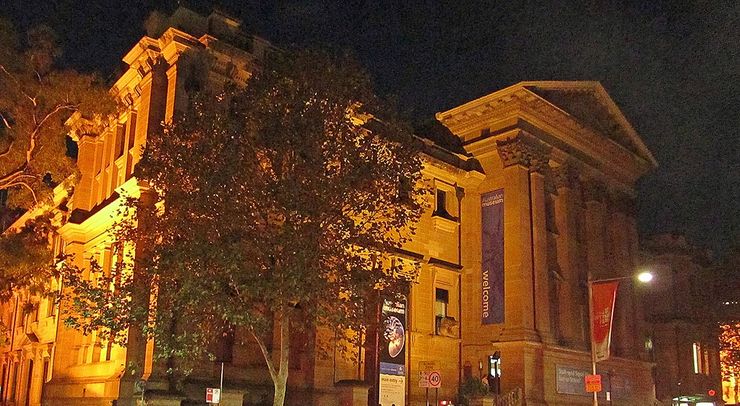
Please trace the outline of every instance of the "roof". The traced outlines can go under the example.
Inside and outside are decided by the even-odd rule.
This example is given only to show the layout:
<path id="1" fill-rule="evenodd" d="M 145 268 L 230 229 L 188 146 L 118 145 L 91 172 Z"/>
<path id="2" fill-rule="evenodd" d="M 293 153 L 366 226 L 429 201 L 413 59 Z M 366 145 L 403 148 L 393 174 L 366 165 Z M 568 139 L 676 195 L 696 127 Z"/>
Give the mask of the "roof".
<path id="1" fill-rule="evenodd" d="M 538 99 L 577 121 L 581 125 L 607 137 L 617 144 L 647 161 L 653 166 L 657 166 L 657 162 L 640 137 L 616 104 L 607 93 L 603 86 L 597 81 L 524 81 L 492 93 L 454 108 L 437 114 L 437 119 L 444 123 L 455 116 L 476 112 L 482 108 L 508 100 L 516 94 L 527 93 L 527 97 Z"/>

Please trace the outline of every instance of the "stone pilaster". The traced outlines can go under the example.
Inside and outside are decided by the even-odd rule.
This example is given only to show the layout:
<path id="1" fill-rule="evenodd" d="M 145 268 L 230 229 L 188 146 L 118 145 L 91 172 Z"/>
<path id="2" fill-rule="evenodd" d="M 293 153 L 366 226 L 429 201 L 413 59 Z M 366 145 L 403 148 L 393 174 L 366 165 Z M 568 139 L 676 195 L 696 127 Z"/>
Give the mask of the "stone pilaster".
<path id="1" fill-rule="evenodd" d="M 577 201 L 577 172 L 571 167 L 566 165 L 553 169 L 553 179 L 558 193 L 555 199 L 555 219 L 557 226 L 557 259 L 563 280 L 559 292 L 559 317 L 558 321 L 560 337 L 563 344 L 579 348 L 585 347 L 582 331 L 583 322 L 581 313 L 582 301 L 578 268 L 579 264 L 579 246 L 577 236 Z"/>
<path id="2" fill-rule="evenodd" d="M 531 207 L 533 263 L 535 304 L 535 327 L 544 342 L 554 342 L 554 336 L 550 317 L 551 313 L 551 302 L 554 298 L 550 298 L 550 272 L 548 260 L 548 252 L 547 201 L 546 181 L 545 174 L 548 168 L 546 156 L 539 156 L 530 170 L 530 201 Z"/>
<path id="3" fill-rule="evenodd" d="M 503 164 L 506 194 L 504 210 L 506 236 L 504 249 L 506 258 L 505 273 L 506 329 L 503 334 L 504 339 L 552 340 L 549 303 L 549 282 L 547 254 L 547 231 L 545 181 L 544 172 L 548 162 L 547 151 L 539 142 L 522 135 L 513 138 L 497 142 L 497 150 Z"/>
<path id="4" fill-rule="evenodd" d="M 609 262 L 612 267 L 611 271 L 615 276 L 630 277 L 635 273 L 635 260 L 631 254 L 631 241 L 630 225 L 628 221 L 628 215 L 634 208 L 633 199 L 624 192 L 612 191 L 609 195 L 609 220 L 607 225 L 610 238 Z M 637 325 L 635 314 L 634 289 L 631 278 L 620 283 L 616 304 L 614 326 L 614 338 L 613 343 L 616 356 L 636 357 L 636 343 L 641 339 L 640 334 L 635 334 Z"/>

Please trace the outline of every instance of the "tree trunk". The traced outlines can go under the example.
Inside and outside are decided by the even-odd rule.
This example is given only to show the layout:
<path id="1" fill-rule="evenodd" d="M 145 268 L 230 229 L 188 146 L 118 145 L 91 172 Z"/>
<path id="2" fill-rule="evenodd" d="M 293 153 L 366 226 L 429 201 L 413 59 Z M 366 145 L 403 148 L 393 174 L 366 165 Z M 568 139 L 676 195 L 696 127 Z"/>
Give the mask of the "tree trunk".
<path id="1" fill-rule="evenodd" d="M 290 319 L 287 310 L 282 310 L 280 320 L 280 332 L 279 369 L 276 370 L 274 360 L 271 352 L 267 350 L 265 343 L 259 335 L 251 330 L 252 335 L 258 344 L 265 360 L 274 386 L 274 391 L 273 406 L 284 406 L 286 394 L 289 363 L 290 339 Z"/>
<path id="2" fill-rule="evenodd" d="M 280 353 L 279 370 L 273 378 L 275 392 L 274 397 L 273 406 L 284 406 L 287 386 L 289 353 L 290 347 L 290 319 L 284 311 L 280 321 Z"/>

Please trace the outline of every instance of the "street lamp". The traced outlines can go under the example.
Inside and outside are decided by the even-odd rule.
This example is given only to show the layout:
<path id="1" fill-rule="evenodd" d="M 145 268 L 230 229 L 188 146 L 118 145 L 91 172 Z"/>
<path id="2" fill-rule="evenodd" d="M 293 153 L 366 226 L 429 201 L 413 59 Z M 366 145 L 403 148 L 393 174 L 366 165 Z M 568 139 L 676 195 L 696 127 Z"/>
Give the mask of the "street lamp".
<path id="1" fill-rule="evenodd" d="M 600 279 L 588 279 L 589 313 L 591 344 L 592 374 L 596 376 L 596 365 L 598 361 L 608 358 L 610 342 L 611 328 L 618 284 L 623 280 L 631 280 L 634 276 L 619 277 Z M 653 280 L 653 274 L 647 271 L 643 271 L 636 275 L 638 281 L 642 283 L 647 283 Z M 605 337 L 598 337 L 604 342 L 601 355 L 597 353 L 598 349 L 596 345 L 597 341 L 597 334 Z M 594 289 L 598 289 L 599 305 L 597 309 L 594 300 Z M 598 406 L 598 392 L 593 391 L 593 405 Z M 594 314 L 596 309 L 600 314 Z M 599 329 L 595 328 L 596 322 Z"/>

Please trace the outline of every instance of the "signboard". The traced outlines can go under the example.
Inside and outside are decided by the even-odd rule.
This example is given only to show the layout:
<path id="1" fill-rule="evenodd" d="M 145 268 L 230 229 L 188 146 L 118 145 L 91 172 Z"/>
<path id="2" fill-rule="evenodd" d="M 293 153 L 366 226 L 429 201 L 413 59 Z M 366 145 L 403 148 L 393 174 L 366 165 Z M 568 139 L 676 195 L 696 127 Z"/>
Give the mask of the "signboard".
<path id="1" fill-rule="evenodd" d="M 401 406 L 405 405 L 405 388 L 406 390 L 405 376 L 384 374 L 380 373 L 380 385 L 379 404 L 383 406 Z"/>
<path id="2" fill-rule="evenodd" d="M 585 368 L 582 369 L 568 366 L 556 365 L 556 391 L 560 394 L 565 394 L 585 396 L 593 396 L 586 391 L 585 384 L 586 375 L 591 375 L 591 371 Z M 606 395 L 606 391 L 610 391 L 612 399 L 621 399 L 628 398 L 632 392 L 632 385 L 627 376 L 621 375 L 613 375 L 611 376 L 603 371 L 600 371 L 602 389 L 598 396 L 603 399 Z"/>
<path id="3" fill-rule="evenodd" d="M 596 362 L 602 361 L 609 358 L 611 334 L 615 300 L 618 286 L 618 282 L 609 282 L 595 283 L 591 284 L 591 290 L 592 312 L 591 317 L 592 345 Z"/>
<path id="4" fill-rule="evenodd" d="M 588 371 L 570 367 L 556 366 L 556 392 L 562 394 L 583 395 L 587 395 L 584 389 L 583 383 Z"/>
<path id="5" fill-rule="evenodd" d="M 436 362 L 434 361 L 419 361 L 419 370 L 423 371 L 427 371 L 436 370 Z"/>
<path id="6" fill-rule="evenodd" d="M 220 403 L 220 389 L 218 388 L 207 388 L 206 391 L 206 402 L 209 403 Z"/>
<path id="7" fill-rule="evenodd" d="M 405 380 L 405 348 L 406 336 L 405 332 L 406 324 L 406 301 L 398 302 L 385 300 L 382 307 L 382 338 L 380 342 L 380 363 L 379 402 L 381 406 L 405 405 L 405 393 L 406 389 Z"/>
<path id="8" fill-rule="evenodd" d="M 134 384 L 134 393 L 137 394 L 145 393 L 147 381 L 142 379 L 138 379 Z"/>
<path id="9" fill-rule="evenodd" d="M 438 371 L 421 371 L 420 374 L 419 387 L 424 388 L 441 388 L 441 373 Z"/>
<path id="10" fill-rule="evenodd" d="M 601 392 L 602 390 L 601 375 L 595 374 L 597 375 L 585 375 L 584 379 L 585 385 L 585 391 L 589 393 L 597 392 Z"/>
<path id="11" fill-rule="evenodd" d="M 503 216 L 504 200 L 504 192 L 502 188 L 481 195 L 482 254 L 481 277 L 481 299 L 482 325 L 504 323 L 504 220 Z"/>

